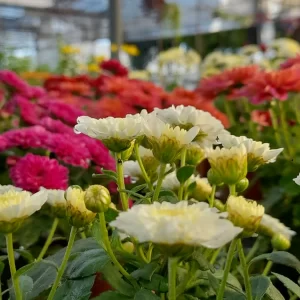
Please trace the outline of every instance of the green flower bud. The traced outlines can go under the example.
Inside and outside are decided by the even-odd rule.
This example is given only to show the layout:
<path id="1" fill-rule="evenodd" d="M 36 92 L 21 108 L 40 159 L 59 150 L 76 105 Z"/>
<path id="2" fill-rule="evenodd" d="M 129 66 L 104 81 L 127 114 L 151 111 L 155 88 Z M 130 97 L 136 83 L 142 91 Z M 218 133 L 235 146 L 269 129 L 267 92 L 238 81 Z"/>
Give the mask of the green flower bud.
<path id="1" fill-rule="evenodd" d="M 241 180 L 236 184 L 236 192 L 239 193 L 240 193 L 244 191 L 248 188 L 249 184 L 249 180 L 246 178 L 245 178 Z"/>
<path id="2" fill-rule="evenodd" d="M 127 149 L 122 152 L 121 153 L 121 158 L 123 161 L 127 161 L 131 156 L 132 155 L 135 142 L 136 141 L 132 141 L 131 144 L 130 148 Z"/>
<path id="3" fill-rule="evenodd" d="M 280 251 L 285 251 L 289 249 L 291 245 L 291 243 L 289 239 L 288 239 L 283 235 L 279 233 L 274 235 L 271 241 L 273 248 Z"/>
<path id="4" fill-rule="evenodd" d="M 107 211 L 111 203 L 111 199 L 109 190 L 103 186 L 99 185 L 91 185 L 86 191 L 85 193 L 84 200 L 86 208 L 91 211 L 95 213 L 98 213 Z"/>
<path id="5" fill-rule="evenodd" d="M 205 158 L 205 153 L 203 149 L 198 146 L 189 145 L 186 150 L 186 164 L 189 165 L 197 165 L 201 163 Z"/>
<path id="6" fill-rule="evenodd" d="M 207 174 L 207 178 L 208 180 L 211 185 L 221 185 L 223 184 L 222 180 L 215 171 L 211 168 L 208 172 Z"/>
<path id="7" fill-rule="evenodd" d="M 134 244 L 131 242 L 126 242 L 122 244 L 122 246 L 123 250 L 131 254 L 132 252 L 133 254 L 134 248 Z"/>

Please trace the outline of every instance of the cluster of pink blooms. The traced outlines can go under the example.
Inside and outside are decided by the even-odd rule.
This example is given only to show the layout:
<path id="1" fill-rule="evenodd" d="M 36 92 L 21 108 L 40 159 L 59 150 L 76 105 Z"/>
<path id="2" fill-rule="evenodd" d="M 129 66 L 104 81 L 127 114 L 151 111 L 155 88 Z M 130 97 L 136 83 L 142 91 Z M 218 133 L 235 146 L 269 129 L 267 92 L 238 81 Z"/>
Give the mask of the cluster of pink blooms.
<path id="1" fill-rule="evenodd" d="M 102 167 L 106 169 L 115 169 L 115 163 L 109 152 L 101 142 L 86 136 L 82 137 L 75 134 L 72 127 L 76 122 L 77 117 L 86 114 L 86 113 L 70 104 L 51 98 L 43 88 L 30 86 L 11 71 L 0 71 L 0 86 L 1 90 L 5 91 L 5 102 L 0 112 L 13 115 L 19 115 L 21 128 L 13 128 L 1 134 L 0 135 L 0 152 L 7 153 L 8 157 L 7 162 L 10 169 L 9 173 L 12 180 L 15 185 L 30 191 L 36 191 L 42 186 L 48 188 L 60 188 L 65 189 L 68 184 L 68 166 L 72 166 L 86 169 L 91 168 L 95 171 L 99 171 Z M 47 156 L 41 156 L 29 153 L 23 157 L 11 156 L 16 148 L 21 150 L 40 153 L 44 153 Z M 48 155 L 54 158 L 49 159 Z"/>

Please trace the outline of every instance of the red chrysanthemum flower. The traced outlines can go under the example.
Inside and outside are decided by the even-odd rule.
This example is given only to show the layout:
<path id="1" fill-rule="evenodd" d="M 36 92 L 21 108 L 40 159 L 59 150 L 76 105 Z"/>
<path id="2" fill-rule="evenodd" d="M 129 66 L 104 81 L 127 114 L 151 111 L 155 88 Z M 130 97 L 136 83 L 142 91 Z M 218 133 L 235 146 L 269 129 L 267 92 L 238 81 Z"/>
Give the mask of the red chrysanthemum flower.
<path id="1" fill-rule="evenodd" d="M 272 124 L 271 117 L 269 111 L 255 110 L 251 112 L 251 118 L 253 122 L 259 124 L 261 126 L 265 127 L 272 126 Z"/>
<path id="2" fill-rule="evenodd" d="M 299 65 L 300 63 L 300 54 L 297 55 L 297 56 L 287 59 L 285 62 L 280 65 L 281 70 L 282 69 L 285 69 L 290 68 L 296 65 Z"/>
<path id="3" fill-rule="evenodd" d="M 247 81 L 256 76 L 259 71 L 258 66 L 252 65 L 246 66 L 226 70 L 220 74 L 215 75 L 201 80 L 199 85 L 196 91 L 204 96 L 212 99 L 222 93 L 227 93 L 225 94 L 230 95 L 234 89 L 242 87 Z"/>
<path id="4" fill-rule="evenodd" d="M 59 164 L 57 160 L 48 158 L 48 157 L 36 155 L 29 153 L 19 160 L 10 170 L 10 176 L 12 180 L 14 185 L 28 191 L 33 192 L 37 192 L 42 187 L 50 189 L 60 189 L 65 190 L 68 186 L 68 169 L 65 167 Z"/>
<path id="5" fill-rule="evenodd" d="M 289 68 L 291 69 L 286 69 L 269 72 L 262 72 L 258 74 L 250 80 L 248 82 L 245 86 L 235 93 L 235 97 L 246 97 L 254 104 L 258 104 L 275 99 L 282 101 L 287 100 L 289 92 L 298 91 L 299 89 L 300 73 L 300 69 L 296 68 Z"/>
<path id="6" fill-rule="evenodd" d="M 114 59 L 110 59 L 110 60 L 103 61 L 100 65 L 101 69 L 109 72 L 113 75 L 115 76 L 126 77 L 128 74 L 128 69 L 121 64 L 118 60 Z"/>

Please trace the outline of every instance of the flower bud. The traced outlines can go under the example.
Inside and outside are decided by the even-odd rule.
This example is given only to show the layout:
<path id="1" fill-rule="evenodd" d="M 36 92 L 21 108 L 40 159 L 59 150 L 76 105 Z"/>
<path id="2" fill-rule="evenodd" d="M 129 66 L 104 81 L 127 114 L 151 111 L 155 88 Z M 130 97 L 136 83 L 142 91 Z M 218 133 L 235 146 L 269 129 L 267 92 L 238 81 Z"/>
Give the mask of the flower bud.
<path id="1" fill-rule="evenodd" d="M 239 193 L 240 193 L 244 191 L 248 188 L 249 184 L 249 180 L 246 178 L 245 178 L 241 180 L 236 184 L 236 192 Z"/>
<path id="2" fill-rule="evenodd" d="M 86 191 L 85 193 L 84 200 L 86 208 L 91 211 L 95 213 L 106 212 L 109 207 L 111 203 L 111 199 L 110 194 L 108 189 L 103 186 L 99 185 L 91 185 Z"/>
<path id="3" fill-rule="evenodd" d="M 241 196 L 238 197 L 234 196 L 229 196 L 227 202 L 227 206 L 228 218 L 234 225 L 239 227 L 244 228 L 244 234 L 247 236 L 251 236 L 257 230 L 261 220 L 264 214 L 264 207 L 256 202 L 257 201 L 247 200 Z"/>
<path id="4" fill-rule="evenodd" d="M 121 153 L 121 158 L 123 161 L 127 161 L 131 156 L 132 155 L 135 142 L 136 141 L 132 141 L 131 144 L 131 146 L 127 149 L 122 152 Z"/>
<path id="5" fill-rule="evenodd" d="M 207 178 L 208 180 L 211 185 L 222 185 L 222 180 L 215 171 L 211 168 L 208 172 L 207 174 Z"/>
<path id="6" fill-rule="evenodd" d="M 192 193 L 192 197 L 199 201 L 205 201 L 210 196 L 212 192 L 212 188 L 207 179 L 208 178 L 200 178 L 196 177 L 195 180 L 196 185 Z"/>
<path id="7" fill-rule="evenodd" d="M 285 251 L 289 249 L 291 245 L 291 244 L 290 240 L 285 237 L 284 235 L 279 233 L 279 234 L 274 235 L 271 241 L 273 248 L 279 251 Z"/>
<path id="8" fill-rule="evenodd" d="M 192 145 L 188 145 L 186 151 L 186 164 L 189 165 L 197 165 L 201 163 L 205 158 L 206 156 L 204 151 L 201 147 Z"/>
<path id="9" fill-rule="evenodd" d="M 134 244 L 131 242 L 126 242 L 122 244 L 122 246 L 123 250 L 131 254 L 132 252 L 133 254 L 134 248 Z"/>
<path id="10" fill-rule="evenodd" d="M 72 186 L 67 189 L 65 195 L 67 203 L 67 211 L 66 211 L 69 222 L 72 226 L 74 226 L 78 228 L 83 227 L 91 223 L 94 219 L 96 215 L 96 214 L 86 208 L 84 200 L 85 196 L 85 192 L 78 186 Z"/>

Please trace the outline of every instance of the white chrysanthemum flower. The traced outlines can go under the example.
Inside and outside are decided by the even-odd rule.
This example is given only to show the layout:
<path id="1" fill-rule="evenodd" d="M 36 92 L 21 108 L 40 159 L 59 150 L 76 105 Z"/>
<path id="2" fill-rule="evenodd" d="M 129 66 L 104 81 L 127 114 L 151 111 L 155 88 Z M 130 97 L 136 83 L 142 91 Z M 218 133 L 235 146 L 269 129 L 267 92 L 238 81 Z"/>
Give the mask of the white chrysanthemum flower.
<path id="1" fill-rule="evenodd" d="M 34 194 L 26 191 L 19 191 L 14 187 L 12 186 L 4 192 L 0 194 L 0 232 L 5 233 L 10 233 L 18 229 L 21 224 L 23 220 L 30 216 L 41 208 L 47 199 L 47 195 L 44 191 L 40 191 Z"/>
<path id="2" fill-rule="evenodd" d="M 300 185 L 300 174 L 295 178 L 292 180 L 298 185 Z"/>
<path id="3" fill-rule="evenodd" d="M 268 232 L 268 235 L 272 236 L 278 234 L 280 234 L 290 241 L 291 241 L 292 237 L 296 235 L 296 232 L 292 230 L 288 227 L 286 226 L 277 219 L 267 214 L 264 214 L 261 220 L 260 224 L 260 228 L 262 228 L 264 232 Z"/>
<path id="4" fill-rule="evenodd" d="M 87 225 L 93 221 L 96 215 L 96 214 L 90 211 L 86 208 L 84 199 L 85 193 L 80 187 L 74 186 L 72 186 L 67 189 L 66 193 L 67 209 L 67 215 L 69 219 L 69 221 L 71 225 L 79 228 Z"/>
<path id="5" fill-rule="evenodd" d="M 136 161 L 128 160 L 130 161 L 126 161 L 123 163 L 124 173 L 125 176 L 129 176 L 135 178 L 142 178 L 142 172 L 139 165 L 137 161 Z"/>
<path id="6" fill-rule="evenodd" d="M 229 148 L 243 144 L 246 148 L 248 160 L 248 171 L 251 172 L 255 171 L 261 165 L 275 162 L 277 157 L 283 150 L 283 148 L 275 149 L 271 150 L 269 143 L 263 143 L 259 141 L 255 141 L 244 136 L 237 137 L 232 135 L 228 136 L 224 135 L 219 137 L 219 139 L 225 148 Z"/>
<path id="7" fill-rule="evenodd" d="M 154 157 L 164 164 L 171 163 L 178 157 L 184 146 L 192 142 L 192 141 L 197 135 L 199 131 L 199 128 L 195 127 L 190 128 L 188 131 L 177 126 L 173 127 L 165 123 L 159 119 L 154 115 L 150 115 L 144 125 L 144 132 L 147 139 L 152 148 L 153 153 Z"/>
<path id="8" fill-rule="evenodd" d="M 200 203 L 188 205 L 187 201 L 180 201 L 179 203 L 173 204 L 166 202 L 160 203 L 156 202 L 150 205 L 138 205 L 134 206 L 129 210 L 125 212 L 121 212 L 115 221 L 111 222 L 110 225 L 125 233 L 138 239 L 139 243 L 148 242 L 152 242 L 164 246 L 178 246 L 182 245 L 199 246 L 203 246 L 209 248 L 217 248 L 221 247 L 229 242 L 241 232 L 242 228 L 236 227 L 229 221 L 225 219 L 226 214 L 222 213 L 218 213 L 217 209 L 209 208 L 207 203 Z"/>
<path id="9" fill-rule="evenodd" d="M 129 115 L 124 118 L 116 118 L 110 117 L 102 119 L 96 119 L 86 116 L 82 116 L 77 119 L 78 124 L 74 126 L 75 133 L 83 133 L 93 138 L 101 140 L 111 151 L 116 152 L 121 152 L 129 148 L 130 148 L 132 141 L 143 134 L 142 118 L 138 115 L 133 116 Z"/>
<path id="10" fill-rule="evenodd" d="M 230 185 L 235 184 L 242 179 L 246 177 L 247 173 L 247 154 L 245 146 L 241 144 L 237 146 L 229 149 L 225 148 L 216 147 L 216 149 L 211 149 L 213 148 L 206 149 L 207 158 L 215 175 L 221 180 L 219 181 Z"/>
<path id="11" fill-rule="evenodd" d="M 139 156 L 140 154 L 141 158 L 146 157 L 153 157 L 153 152 L 149 149 L 145 148 L 141 146 L 139 146 Z"/>
<path id="12" fill-rule="evenodd" d="M 196 143 L 203 147 L 208 147 L 215 143 L 219 133 L 221 133 L 224 129 L 224 127 L 220 121 L 207 112 L 199 110 L 192 106 L 187 106 L 181 105 L 176 107 L 172 106 L 166 109 L 155 109 L 158 118 L 165 122 L 170 124 L 173 126 L 178 126 L 182 128 L 187 130 L 195 126 L 199 127 L 199 131 L 195 139 Z"/>
<path id="13" fill-rule="evenodd" d="M 7 192 L 8 191 L 13 190 L 17 192 L 23 191 L 22 190 L 22 189 L 18 187 L 16 187 L 12 185 L 0 185 L 0 195 Z"/>
<path id="14" fill-rule="evenodd" d="M 250 200 L 246 200 L 243 196 L 229 196 L 227 202 L 227 206 L 228 218 L 237 226 L 244 228 L 246 233 L 253 234 L 257 229 L 264 214 L 265 210 L 263 206 L 259 204 L 255 201 Z"/>
<path id="15" fill-rule="evenodd" d="M 177 178 L 176 173 L 177 172 L 172 172 L 168 174 L 167 174 L 163 180 L 162 184 L 162 188 L 171 190 L 175 191 L 179 189 L 180 185 L 180 183 Z M 156 183 L 155 184 L 156 186 Z"/>
<path id="16" fill-rule="evenodd" d="M 52 213 L 57 217 L 59 218 L 63 218 L 66 216 L 66 212 L 67 204 L 65 197 L 65 192 L 64 190 L 52 189 L 46 189 L 42 187 L 40 190 L 45 191 L 45 192 L 47 195 L 47 203 L 50 205 Z"/>

